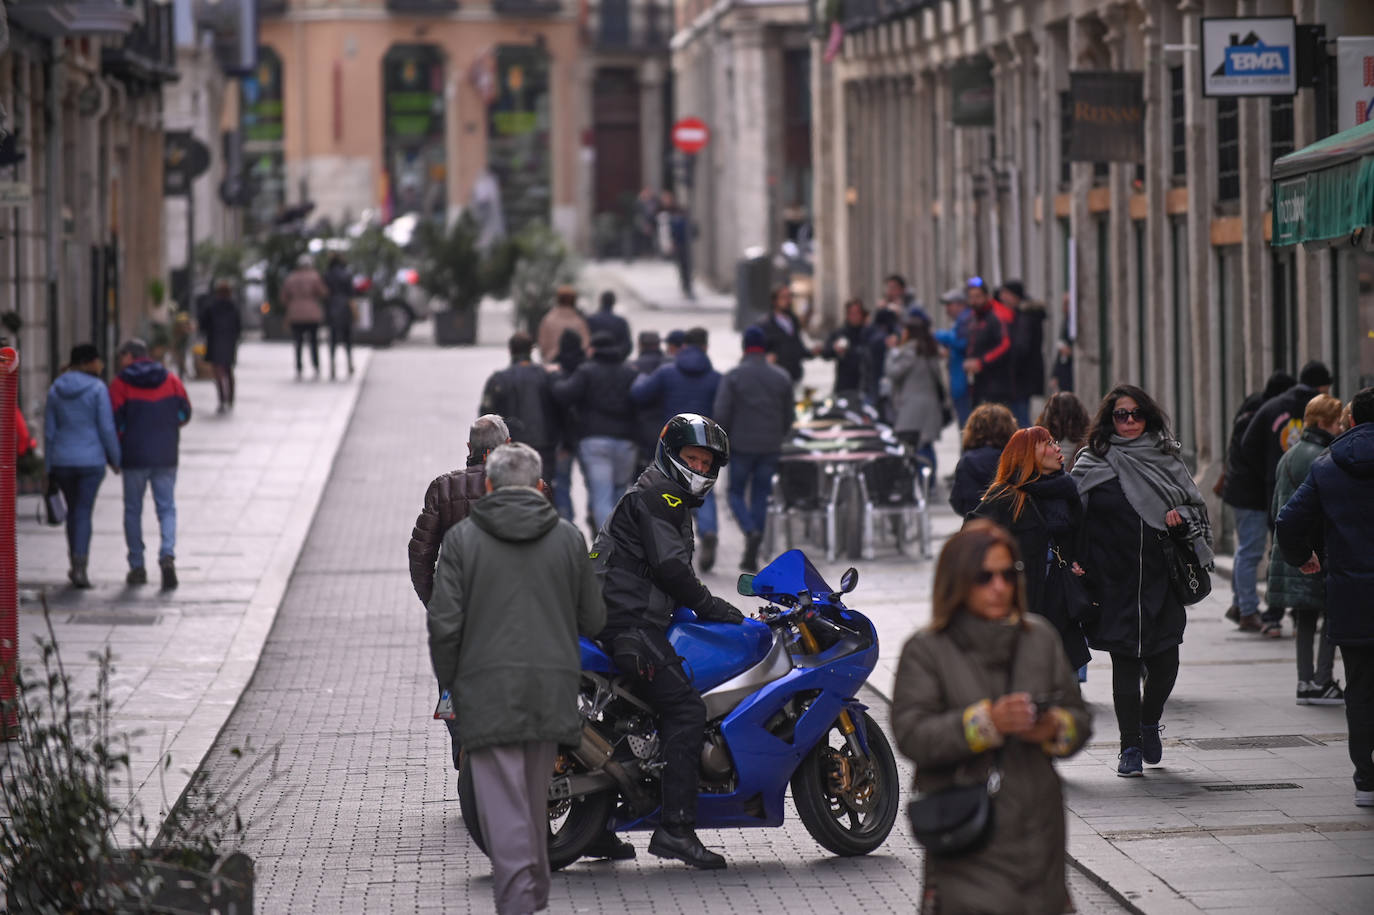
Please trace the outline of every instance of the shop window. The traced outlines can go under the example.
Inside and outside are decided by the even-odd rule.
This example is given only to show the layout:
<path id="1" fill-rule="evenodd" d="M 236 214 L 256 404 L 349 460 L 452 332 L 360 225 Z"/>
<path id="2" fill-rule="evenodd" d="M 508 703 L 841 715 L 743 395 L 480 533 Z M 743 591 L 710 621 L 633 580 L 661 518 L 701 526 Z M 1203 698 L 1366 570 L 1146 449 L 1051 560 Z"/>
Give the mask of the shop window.
<path id="1" fill-rule="evenodd" d="M 1294 151 L 1294 116 L 1292 96 L 1273 97 L 1269 101 L 1270 133 L 1270 161 Z"/>
<path id="2" fill-rule="evenodd" d="M 1186 178 L 1187 167 L 1186 144 L 1186 98 L 1184 86 L 1184 68 L 1179 66 L 1169 68 L 1170 90 L 1170 107 L 1171 177 Z"/>
<path id="3" fill-rule="evenodd" d="M 1216 101 L 1217 119 L 1216 129 L 1217 137 L 1216 155 L 1217 159 L 1217 195 L 1219 201 L 1237 200 L 1240 195 L 1240 170 L 1238 116 L 1239 104 L 1236 98 L 1222 97 Z"/>

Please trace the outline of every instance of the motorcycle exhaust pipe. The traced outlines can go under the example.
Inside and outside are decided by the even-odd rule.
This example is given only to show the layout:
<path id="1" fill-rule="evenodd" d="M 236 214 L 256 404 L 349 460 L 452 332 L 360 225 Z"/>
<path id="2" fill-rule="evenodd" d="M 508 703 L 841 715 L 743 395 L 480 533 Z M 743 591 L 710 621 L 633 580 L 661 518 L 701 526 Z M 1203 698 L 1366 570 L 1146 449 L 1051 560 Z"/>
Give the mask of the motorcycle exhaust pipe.
<path id="1" fill-rule="evenodd" d="M 590 771 L 603 771 L 612 777 L 620 791 L 635 812 L 642 815 L 652 811 L 657 805 L 628 773 L 620 763 L 612 759 L 614 746 L 588 723 L 584 722 L 579 745 L 571 754 Z"/>

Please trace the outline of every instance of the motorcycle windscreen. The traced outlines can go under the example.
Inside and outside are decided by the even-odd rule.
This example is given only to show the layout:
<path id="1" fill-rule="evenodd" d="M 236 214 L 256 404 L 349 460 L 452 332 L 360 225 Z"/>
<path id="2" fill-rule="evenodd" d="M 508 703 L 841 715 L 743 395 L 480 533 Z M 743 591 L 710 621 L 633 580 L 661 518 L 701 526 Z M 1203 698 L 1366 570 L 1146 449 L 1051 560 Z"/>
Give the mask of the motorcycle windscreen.
<path id="1" fill-rule="evenodd" d="M 677 654 L 683 658 L 686 674 L 699 692 L 705 692 L 757 664 L 766 657 L 772 645 L 772 635 L 767 625 L 752 619 L 747 619 L 741 624 L 698 622 L 678 622 L 668 629 L 668 638 Z"/>
<path id="2" fill-rule="evenodd" d="M 800 549 L 794 549 L 783 553 L 754 575 L 752 586 L 755 594 L 762 597 L 779 594 L 795 596 L 805 591 L 814 596 L 827 595 L 833 592 L 822 576 Z"/>

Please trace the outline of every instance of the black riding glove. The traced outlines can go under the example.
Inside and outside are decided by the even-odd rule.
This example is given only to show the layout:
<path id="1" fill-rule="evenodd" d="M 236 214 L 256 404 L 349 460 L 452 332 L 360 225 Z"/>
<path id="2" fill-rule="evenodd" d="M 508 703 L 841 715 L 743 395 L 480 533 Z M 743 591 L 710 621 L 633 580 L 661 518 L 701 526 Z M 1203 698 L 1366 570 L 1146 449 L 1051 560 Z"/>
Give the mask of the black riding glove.
<path id="1" fill-rule="evenodd" d="M 719 597 L 712 596 L 709 603 L 705 608 L 696 611 L 697 618 L 709 621 L 737 624 L 741 624 L 745 619 L 744 614 L 730 603 Z"/>

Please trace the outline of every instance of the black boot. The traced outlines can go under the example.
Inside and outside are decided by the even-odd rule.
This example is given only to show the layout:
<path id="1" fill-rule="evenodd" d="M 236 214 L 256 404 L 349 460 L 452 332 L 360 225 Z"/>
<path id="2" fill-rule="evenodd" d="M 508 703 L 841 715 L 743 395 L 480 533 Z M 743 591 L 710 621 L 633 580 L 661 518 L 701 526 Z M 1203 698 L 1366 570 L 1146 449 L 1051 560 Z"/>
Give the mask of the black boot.
<path id="1" fill-rule="evenodd" d="M 178 585 L 178 580 L 173 557 L 169 557 L 160 558 L 159 563 L 161 575 L 161 589 L 165 591 L 176 589 Z"/>
<path id="2" fill-rule="evenodd" d="M 658 827 L 653 834 L 649 846 L 650 853 L 661 858 L 677 859 L 699 869 L 724 869 L 727 865 L 726 860 L 720 855 L 705 848 L 690 825 L 669 825 L 665 824 Z"/>
<path id="3" fill-rule="evenodd" d="M 740 563 L 740 570 L 748 572 L 756 572 L 759 566 L 758 554 L 762 541 L 762 533 L 746 533 L 746 541 L 745 550 Z"/>
<path id="4" fill-rule="evenodd" d="M 635 847 L 627 841 L 620 839 L 615 833 L 608 831 L 597 838 L 583 853 L 584 857 L 605 859 L 617 861 L 635 859 L 636 855 Z"/>
<path id="5" fill-rule="evenodd" d="M 715 563 L 717 543 L 717 534 L 701 534 L 701 546 L 699 560 L 699 566 L 702 573 L 710 573 Z"/>
<path id="6" fill-rule="evenodd" d="M 92 585 L 87 576 L 87 567 L 88 561 L 87 557 L 80 557 L 73 555 L 70 558 L 69 580 L 74 588 L 81 589 L 90 589 Z"/>

